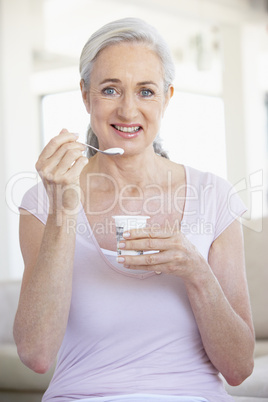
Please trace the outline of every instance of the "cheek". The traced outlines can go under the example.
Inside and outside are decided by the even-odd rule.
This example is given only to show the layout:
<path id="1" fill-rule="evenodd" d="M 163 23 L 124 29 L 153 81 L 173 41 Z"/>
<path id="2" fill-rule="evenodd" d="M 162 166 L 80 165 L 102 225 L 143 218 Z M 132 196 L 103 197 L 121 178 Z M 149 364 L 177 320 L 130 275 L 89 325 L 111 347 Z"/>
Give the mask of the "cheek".
<path id="1" fill-rule="evenodd" d="M 101 115 L 105 116 L 110 113 L 114 110 L 114 103 L 112 100 L 104 99 L 100 97 L 93 97 L 90 103 L 90 108 L 91 114 L 98 115 L 98 116 Z"/>
<path id="2" fill-rule="evenodd" d="M 111 114 L 114 109 L 112 104 L 113 102 L 105 100 L 99 98 L 95 98 L 91 103 L 90 112 L 90 118 L 91 126 L 93 130 L 96 134 L 104 129 L 104 125 L 107 125 L 107 121 L 108 121 Z"/>
<path id="3" fill-rule="evenodd" d="M 151 121 L 158 125 L 160 124 L 164 114 L 164 109 L 162 105 L 163 104 L 157 103 L 159 104 L 154 104 L 147 108 L 147 119 Z"/>

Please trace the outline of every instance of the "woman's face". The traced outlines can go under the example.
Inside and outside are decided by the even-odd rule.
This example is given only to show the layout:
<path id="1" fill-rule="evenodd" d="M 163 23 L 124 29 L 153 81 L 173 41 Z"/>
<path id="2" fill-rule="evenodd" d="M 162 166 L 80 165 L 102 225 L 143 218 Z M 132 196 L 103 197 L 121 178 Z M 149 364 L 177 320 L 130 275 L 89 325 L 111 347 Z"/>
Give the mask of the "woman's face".
<path id="1" fill-rule="evenodd" d="M 125 155 L 138 152 L 151 145 L 160 128 L 161 120 L 169 100 L 173 93 L 173 87 L 170 87 L 168 93 L 164 93 L 164 82 L 162 65 L 157 55 L 144 44 L 130 44 L 122 43 L 105 48 L 100 52 L 94 64 L 91 75 L 90 86 L 87 92 L 83 91 L 83 97 L 87 110 L 91 115 L 91 126 L 98 138 L 100 148 L 121 147 L 125 150 Z"/>

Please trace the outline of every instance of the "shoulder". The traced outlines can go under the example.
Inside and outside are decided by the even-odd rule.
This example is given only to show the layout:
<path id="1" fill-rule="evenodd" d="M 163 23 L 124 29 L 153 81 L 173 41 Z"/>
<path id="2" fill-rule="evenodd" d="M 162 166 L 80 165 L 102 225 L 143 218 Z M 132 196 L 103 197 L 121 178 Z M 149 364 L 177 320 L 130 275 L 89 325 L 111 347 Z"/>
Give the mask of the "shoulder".
<path id="1" fill-rule="evenodd" d="M 221 200 L 224 198 L 225 202 L 233 196 L 236 192 L 235 187 L 228 180 L 213 173 L 208 171 L 203 171 L 193 168 L 189 166 L 185 166 L 186 180 L 187 185 L 190 189 L 192 188 L 196 190 L 198 194 L 206 192 L 208 197 L 212 197 L 216 200 Z"/>
<path id="2" fill-rule="evenodd" d="M 39 182 L 26 191 L 19 206 L 19 210 L 25 210 L 27 211 L 39 219 L 42 223 L 46 223 L 47 218 L 49 209 L 49 202 L 45 188 L 42 182 Z"/>
<path id="3" fill-rule="evenodd" d="M 31 203 L 41 203 L 47 201 L 47 196 L 45 188 L 42 182 L 42 180 L 31 187 L 25 192 L 21 202 L 21 207 L 24 205 Z"/>
<path id="4" fill-rule="evenodd" d="M 236 219 L 242 215 L 247 209 L 236 191 L 234 186 L 227 180 L 210 172 L 205 172 L 186 166 L 185 169 L 186 173 L 187 191 L 187 209 L 191 211 L 195 211 L 199 217 L 202 216 L 205 220 L 213 223 L 215 239 Z"/>
<path id="5" fill-rule="evenodd" d="M 219 185 L 220 184 L 228 186 L 232 185 L 225 179 L 209 171 L 202 171 L 197 169 L 190 166 L 184 165 L 184 167 L 188 181 L 189 184 L 215 184 Z"/>
<path id="6" fill-rule="evenodd" d="M 222 200 L 224 196 L 225 199 L 231 196 L 235 190 L 231 183 L 227 180 L 211 172 L 207 171 L 202 171 L 187 165 L 180 164 L 173 162 L 167 159 L 165 163 L 165 167 L 172 175 L 172 179 L 174 184 L 182 186 L 183 185 L 186 189 L 186 196 L 193 201 L 195 198 L 197 202 L 198 201 L 203 202 L 205 197 L 207 203 L 214 203 L 218 199 Z"/>

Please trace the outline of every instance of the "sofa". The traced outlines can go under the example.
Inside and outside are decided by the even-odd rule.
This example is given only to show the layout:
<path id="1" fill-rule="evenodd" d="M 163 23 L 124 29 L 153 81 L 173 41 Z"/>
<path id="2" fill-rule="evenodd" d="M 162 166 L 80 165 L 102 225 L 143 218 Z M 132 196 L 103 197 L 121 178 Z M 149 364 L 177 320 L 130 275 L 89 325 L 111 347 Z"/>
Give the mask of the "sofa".
<path id="1" fill-rule="evenodd" d="M 235 401 L 240 402 L 261 402 L 268 401 L 268 315 L 267 311 L 268 303 L 268 293 L 266 288 L 268 284 L 268 216 L 260 220 L 256 221 L 250 228 L 244 226 L 245 252 L 248 279 L 254 324 L 256 334 L 255 365 L 252 375 L 240 385 L 236 387 L 232 387 L 225 383 L 227 391 L 233 396 Z M 0 402 L 40 402 L 43 394 L 48 385 L 53 372 L 53 368 L 45 374 L 36 374 L 22 364 L 18 357 L 12 334 L 13 323 L 18 301 L 20 288 L 20 280 L 12 280 L 0 282 Z"/>

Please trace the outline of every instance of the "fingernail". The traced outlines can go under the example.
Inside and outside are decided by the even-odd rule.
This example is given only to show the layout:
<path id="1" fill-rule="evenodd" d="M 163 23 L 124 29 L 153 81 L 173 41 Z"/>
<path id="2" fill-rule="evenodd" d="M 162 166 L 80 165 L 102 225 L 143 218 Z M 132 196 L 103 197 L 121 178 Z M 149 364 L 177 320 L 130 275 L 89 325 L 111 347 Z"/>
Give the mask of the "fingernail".
<path id="1" fill-rule="evenodd" d="M 123 235 L 124 238 L 126 238 L 130 237 L 130 232 L 124 232 Z"/>
<path id="2" fill-rule="evenodd" d="M 122 249 L 120 248 L 125 248 L 125 243 L 124 242 L 120 242 L 118 245 L 118 248 Z"/>
<path id="3" fill-rule="evenodd" d="M 116 259 L 117 262 L 119 263 L 123 263 L 125 260 L 125 258 L 121 256 L 118 256 Z"/>

